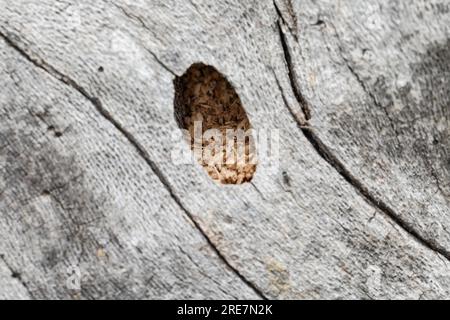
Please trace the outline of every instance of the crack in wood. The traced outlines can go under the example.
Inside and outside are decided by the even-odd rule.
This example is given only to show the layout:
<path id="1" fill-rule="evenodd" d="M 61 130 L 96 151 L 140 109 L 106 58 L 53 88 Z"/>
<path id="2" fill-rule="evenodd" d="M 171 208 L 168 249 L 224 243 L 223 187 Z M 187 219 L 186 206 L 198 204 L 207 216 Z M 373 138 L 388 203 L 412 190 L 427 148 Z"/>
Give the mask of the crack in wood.
<path id="1" fill-rule="evenodd" d="M 308 104 L 301 91 L 297 76 L 292 61 L 292 55 L 288 46 L 286 36 L 282 29 L 282 23 L 280 18 L 277 23 L 278 31 L 281 42 L 282 47 L 284 54 L 284 56 L 288 70 L 288 74 L 291 86 L 294 94 L 296 98 L 299 103 L 304 114 L 306 120 L 311 120 L 311 110 Z"/>
<path id="2" fill-rule="evenodd" d="M 132 13 L 131 13 L 123 7 L 115 3 L 111 3 L 130 19 L 134 21 L 136 21 L 145 29 L 153 33 L 152 29 L 148 27 L 141 17 L 138 16 Z M 177 77 L 177 74 L 166 65 L 154 52 L 147 48 L 143 46 L 144 49 L 155 59 L 157 63 L 167 71 L 173 75 Z"/>
<path id="3" fill-rule="evenodd" d="M 275 0 L 273 0 L 273 3 L 278 16 L 280 17 L 284 24 L 285 24 L 296 41 L 297 43 L 298 41 L 298 25 L 297 18 L 294 11 L 292 0 L 286 0 L 285 2 L 287 9 L 287 11 L 291 18 L 293 26 L 291 27 L 290 25 L 284 17 L 280 8 Z"/>
<path id="4" fill-rule="evenodd" d="M 400 144 L 399 138 L 400 134 L 397 129 L 391 116 L 386 108 L 380 103 L 375 95 L 370 91 L 365 82 L 352 66 L 350 62 L 346 56 L 343 48 L 342 47 L 342 41 L 336 28 L 333 23 L 327 20 L 321 20 L 322 24 L 329 25 L 333 28 L 334 32 L 334 36 L 337 40 L 337 46 L 339 54 L 345 65 L 349 71 L 354 77 L 365 93 L 367 94 L 374 104 L 376 106 L 383 111 L 385 115 L 389 122 L 392 131 L 396 134 L 396 139 L 399 146 Z"/>
<path id="5" fill-rule="evenodd" d="M 260 195 L 262 199 L 266 201 L 267 200 L 264 195 L 260 190 L 255 184 L 252 180 L 250 183 L 254 188 L 259 195 Z"/>
<path id="6" fill-rule="evenodd" d="M 160 59 L 156 54 L 149 49 L 145 47 L 144 48 L 155 60 L 161 67 L 173 75 L 173 76 L 178 77 L 178 75 L 173 71 L 163 62 Z"/>
<path id="7" fill-rule="evenodd" d="M 0 259 L 11 273 L 11 277 L 17 280 L 25 289 L 30 297 L 31 298 L 33 299 L 33 296 L 27 284 L 22 278 L 20 273 L 14 270 L 10 264 L 8 263 L 3 254 L 0 254 Z"/>
<path id="8" fill-rule="evenodd" d="M 216 284 L 219 290 L 227 296 L 232 296 L 234 300 L 239 300 L 239 298 L 235 296 L 231 293 L 225 291 L 217 280 L 217 279 L 212 277 L 208 274 L 204 272 L 201 266 L 193 259 L 189 253 L 184 250 L 181 246 L 177 246 L 181 253 L 186 256 L 189 261 L 195 266 L 200 274 L 204 277 L 209 279 Z"/>
<path id="9" fill-rule="evenodd" d="M 112 115 L 108 110 L 104 108 L 100 100 L 96 97 L 92 96 L 74 80 L 62 73 L 42 59 L 38 57 L 30 55 L 9 37 L 0 31 L 0 37 L 12 48 L 28 61 L 38 68 L 41 69 L 57 80 L 77 91 L 92 104 L 93 104 L 97 111 L 120 132 L 135 149 L 140 156 L 147 164 L 158 178 L 168 192 L 171 197 L 175 202 L 183 211 L 218 257 L 226 266 L 230 270 L 243 282 L 257 294 L 262 299 L 266 300 L 268 299 L 262 291 L 253 283 L 249 280 L 236 268 L 231 264 L 225 256 L 212 241 L 195 217 L 188 210 L 182 203 L 181 199 L 177 196 L 171 185 L 155 162 L 151 158 L 146 150 L 135 137 L 120 124 Z"/>
<path id="10" fill-rule="evenodd" d="M 444 257 L 450 261 L 450 251 L 436 242 L 423 236 L 408 223 L 401 218 L 388 204 L 374 194 L 370 192 L 368 188 L 355 176 L 350 171 L 344 164 L 318 136 L 308 122 L 309 118 L 303 119 L 288 103 L 286 99 L 282 88 L 275 73 L 274 74 L 275 78 L 280 91 L 282 94 L 284 103 L 287 108 L 306 138 L 318 154 L 322 158 L 332 167 L 370 204 L 381 211 L 407 233 L 416 241 L 437 254 Z M 278 19 L 278 25 L 281 43 L 284 51 L 285 61 L 289 71 L 289 76 L 291 79 L 293 75 L 290 70 L 293 70 L 292 62 L 286 38 L 281 27 L 281 19 Z M 303 106 L 306 102 L 300 92 L 296 93 L 300 86 L 296 85 L 291 87 L 295 97 L 301 96 L 303 98 L 297 101 L 303 109 Z M 291 85 L 297 83 L 291 80 Z"/>

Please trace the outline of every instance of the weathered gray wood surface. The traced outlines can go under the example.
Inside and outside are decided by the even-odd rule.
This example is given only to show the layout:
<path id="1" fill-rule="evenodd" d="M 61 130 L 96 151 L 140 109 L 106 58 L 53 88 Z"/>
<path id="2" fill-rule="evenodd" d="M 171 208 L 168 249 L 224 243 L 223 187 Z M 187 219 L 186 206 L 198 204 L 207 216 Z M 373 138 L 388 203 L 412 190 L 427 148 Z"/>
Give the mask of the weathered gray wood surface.
<path id="1" fill-rule="evenodd" d="M 0 179 L 0 298 L 448 298 L 450 293 L 449 123 L 450 119 L 450 4 L 446 1 L 246 1 L 72 1 L 0 1 Z M 280 129 L 280 170 L 275 174 L 265 170 L 263 157 L 252 183 L 239 186 L 217 186 L 199 165 L 177 165 L 171 161 L 172 133 L 178 130 L 173 114 L 173 77 L 182 74 L 194 61 L 214 65 L 234 84 L 255 129 Z M 72 266 L 81 272 L 80 289 L 71 286 Z"/>

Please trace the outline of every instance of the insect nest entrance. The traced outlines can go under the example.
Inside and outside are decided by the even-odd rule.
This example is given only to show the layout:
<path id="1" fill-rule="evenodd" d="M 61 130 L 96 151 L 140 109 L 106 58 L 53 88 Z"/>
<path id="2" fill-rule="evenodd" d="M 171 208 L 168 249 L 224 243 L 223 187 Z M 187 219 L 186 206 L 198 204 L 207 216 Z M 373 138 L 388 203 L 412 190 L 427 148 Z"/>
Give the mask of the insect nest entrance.
<path id="1" fill-rule="evenodd" d="M 191 66 L 182 76 L 175 79 L 175 117 L 180 128 L 184 129 L 189 138 L 191 148 L 195 158 L 204 168 L 212 179 L 223 184 L 240 184 L 251 181 L 256 170 L 256 160 L 255 143 L 248 117 L 235 90 L 225 77 L 213 67 L 198 63 Z"/>

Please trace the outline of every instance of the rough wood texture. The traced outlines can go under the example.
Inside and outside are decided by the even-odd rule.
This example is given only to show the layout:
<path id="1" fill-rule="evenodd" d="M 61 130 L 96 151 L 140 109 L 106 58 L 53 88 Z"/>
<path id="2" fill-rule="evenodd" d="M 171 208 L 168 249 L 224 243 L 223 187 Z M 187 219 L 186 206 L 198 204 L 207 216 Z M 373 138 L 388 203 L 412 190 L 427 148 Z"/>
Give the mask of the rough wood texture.
<path id="1" fill-rule="evenodd" d="M 13 2 L 0 0 L 0 298 L 243 298 L 258 299 L 311 298 L 448 298 L 450 291 L 450 175 L 449 140 L 450 104 L 450 5 L 445 1 L 267 1 L 78 1 L 38 0 Z M 200 165 L 176 165 L 169 156 L 178 127 L 173 115 L 174 79 L 196 61 L 215 66 L 234 86 L 255 130 L 280 130 L 280 168 L 276 173 L 265 169 L 268 159 L 262 158 L 251 184 L 225 186 L 215 184 Z M 81 272 L 80 288 L 71 287 L 72 267 Z"/>

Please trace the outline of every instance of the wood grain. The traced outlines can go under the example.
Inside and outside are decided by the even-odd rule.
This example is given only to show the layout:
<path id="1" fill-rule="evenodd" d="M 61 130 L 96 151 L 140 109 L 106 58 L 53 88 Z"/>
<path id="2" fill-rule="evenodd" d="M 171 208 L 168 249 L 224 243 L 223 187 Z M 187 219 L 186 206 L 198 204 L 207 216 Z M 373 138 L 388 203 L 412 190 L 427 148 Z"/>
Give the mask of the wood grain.
<path id="1" fill-rule="evenodd" d="M 447 298 L 450 292 L 449 261 L 449 85 L 449 11 L 444 1 L 410 2 L 303 1 L 119 1 L 73 2 L 48 0 L 7 3 L 0 0 L 0 88 L 0 177 L 0 285 L 0 298 L 153 298 L 243 298 L 256 299 L 357 298 L 368 299 L 391 298 Z M 227 186 L 214 184 L 199 164 L 179 165 L 171 156 L 172 146 L 190 151 L 188 144 L 180 144 L 179 131 L 174 115 L 174 79 L 196 61 L 216 67 L 234 86 L 255 130 L 279 132 L 280 139 L 279 170 L 271 170 L 269 159 L 262 156 L 252 183 Z M 82 274 L 79 290 L 67 285 L 73 266 Z"/>

